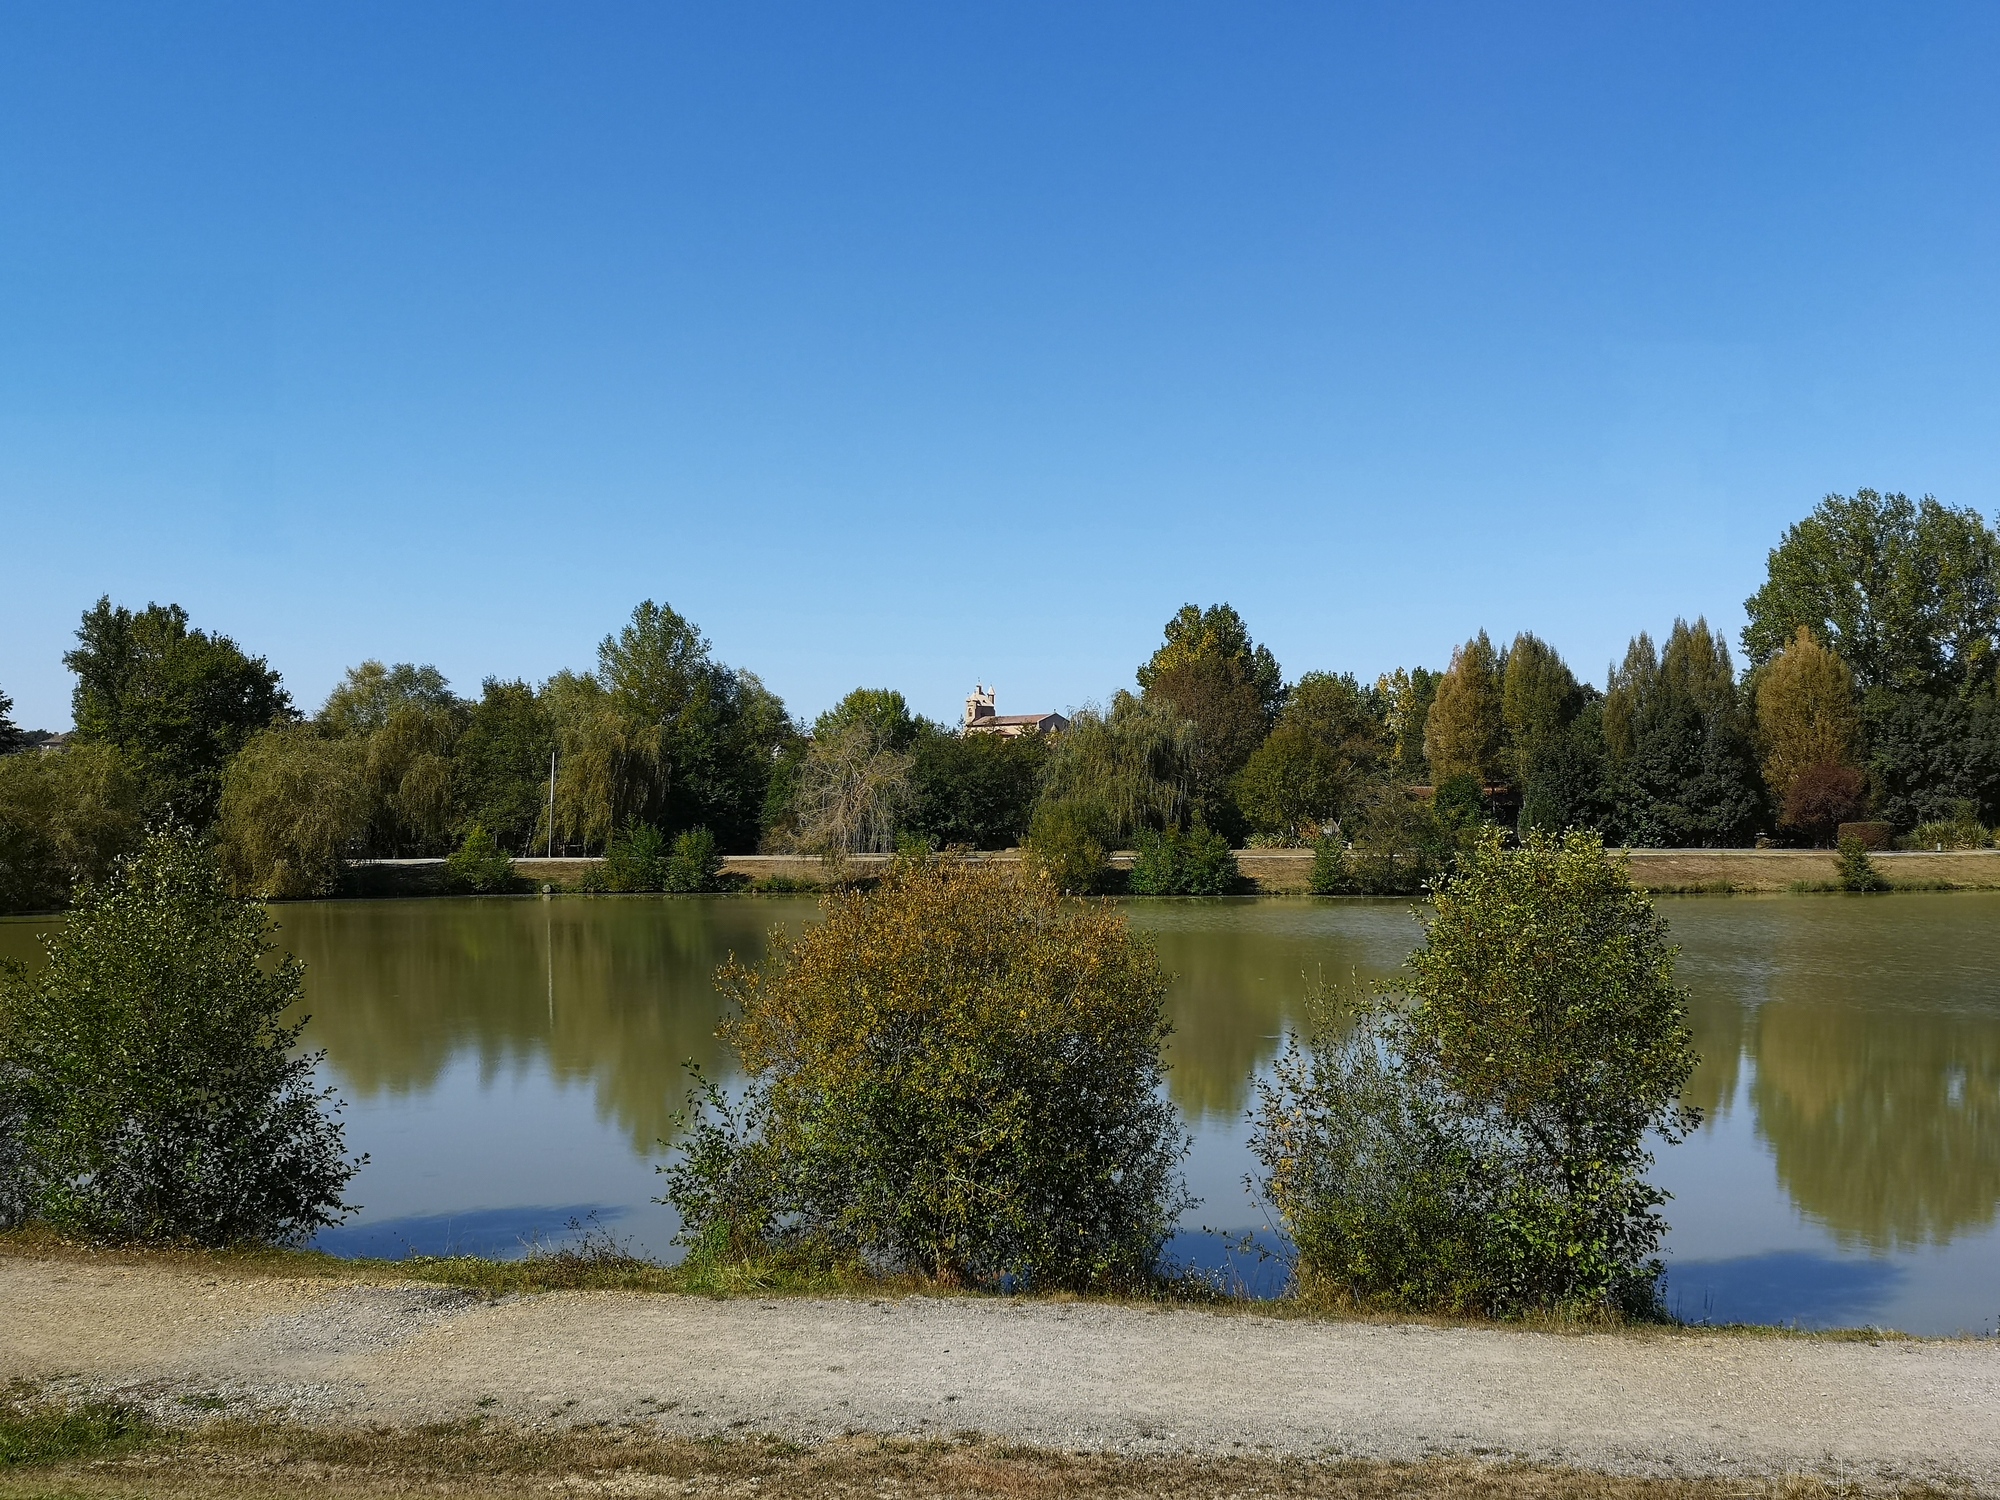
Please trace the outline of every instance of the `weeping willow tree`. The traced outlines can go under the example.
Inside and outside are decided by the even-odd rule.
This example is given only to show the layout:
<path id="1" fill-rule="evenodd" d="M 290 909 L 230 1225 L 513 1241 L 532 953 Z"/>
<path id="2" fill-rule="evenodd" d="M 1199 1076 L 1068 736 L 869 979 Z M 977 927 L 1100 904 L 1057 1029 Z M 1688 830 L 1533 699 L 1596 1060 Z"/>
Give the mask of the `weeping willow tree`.
<path id="1" fill-rule="evenodd" d="M 660 725 L 640 723 L 619 708 L 595 676 L 563 672 L 544 687 L 557 725 L 559 755 L 554 800 L 555 838 L 565 844 L 604 848 L 614 831 L 632 820 L 643 820 L 669 779 Z"/>
<path id="2" fill-rule="evenodd" d="M 915 802 L 912 778 L 915 756 L 895 746 L 893 738 L 877 725 L 855 721 L 829 735 L 817 736 L 800 769 L 794 800 L 795 846 L 802 851 L 824 854 L 879 853 L 893 851 L 899 826 Z"/>
<path id="3" fill-rule="evenodd" d="M 1191 812 L 1197 727 L 1164 703 L 1121 694 L 1109 713 L 1087 708 L 1075 714 L 1070 728 L 1055 739 L 1051 747 L 1043 787 L 1042 804 L 1084 807 L 1100 819 L 1106 836 L 1128 845 L 1139 833 L 1186 822 Z"/>

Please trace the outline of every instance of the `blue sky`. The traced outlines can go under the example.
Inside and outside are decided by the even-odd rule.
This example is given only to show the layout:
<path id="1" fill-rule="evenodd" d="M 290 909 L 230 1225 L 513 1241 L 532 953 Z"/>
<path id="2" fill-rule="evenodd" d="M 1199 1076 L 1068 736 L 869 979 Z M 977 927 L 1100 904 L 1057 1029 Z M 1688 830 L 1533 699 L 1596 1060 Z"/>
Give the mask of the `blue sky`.
<path id="1" fill-rule="evenodd" d="M 1002 712 L 1070 706 L 1124 686 L 1181 602 L 1233 601 L 1290 673 L 1441 663 L 1472 630 L 1536 630 L 1596 680 L 1633 631 L 1701 612 L 1735 632 L 1770 545 L 1825 492 L 1872 484 L 1995 512 L 2000 483 L 2000 5 L 1544 5 L 32 5 L 0 8 L 0 681 L 26 725 L 66 725 L 69 681 L 58 660 L 88 603 L 172 600 L 271 660 L 307 707 L 360 659 L 435 661 L 458 685 L 582 664 L 641 597 L 668 600 L 808 717 L 855 684 L 900 686 L 921 711 L 951 716 L 975 678 L 998 684 Z"/>

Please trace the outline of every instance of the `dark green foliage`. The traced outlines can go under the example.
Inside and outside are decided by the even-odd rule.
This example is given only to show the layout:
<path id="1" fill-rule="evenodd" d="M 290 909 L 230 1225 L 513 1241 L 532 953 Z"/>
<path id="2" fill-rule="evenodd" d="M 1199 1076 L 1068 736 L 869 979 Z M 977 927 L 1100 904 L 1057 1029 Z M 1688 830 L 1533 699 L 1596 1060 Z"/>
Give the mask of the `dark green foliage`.
<path id="1" fill-rule="evenodd" d="M 1603 711 L 1606 738 L 1613 769 L 1613 824 L 1619 837 L 1631 845 L 1654 847 L 1719 847 L 1747 845 L 1766 815 L 1762 787 L 1753 749 L 1749 717 L 1734 677 L 1726 645 L 1700 619 L 1692 626 L 1677 620 L 1664 653 L 1657 658 L 1647 635 L 1636 636 L 1607 693 Z"/>
<path id="2" fill-rule="evenodd" d="M 1870 858 L 1866 846 L 1859 838 L 1849 837 L 1840 840 L 1838 846 L 1838 877 L 1841 888 L 1849 892 L 1874 893 L 1890 890 L 1890 884 L 1881 874 Z"/>
<path id="3" fill-rule="evenodd" d="M 446 859 L 445 872 L 448 885 L 452 890 L 482 894 L 504 891 L 513 886 L 513 860 L 501 849 L 484 827 L 475 823 L 458 848 Z"/>
<path id="4" fill-rule="evenodd" d="M 1166 710 L 1190 728 L 1184 749 L 1187 779 L 1186 794 L 1193 815 L 1234 840 L 1249 830 L 1233 796 L 1232 782 L 1263 742 L 1285 700 L 1281 670 L 1267 648 L 1253 644 L 1238 613 L 1225 604 L 1203 611 L 1187 604 L 1166 626 L 1164 643 L 1136 674 L 1147 704 Z"/>
<path id="5" fill-rule="evenodd" d="M 1314 843 L 1314 860 L 1309 877 L 1308 890 L 1315 895 L 1352 894 L 1353 890 L 1348 872 L 1344 840 L 1330 835 L 1324 835 Z"/>
<path id="6" fill-rule="evenodd" d="M 556 741 L 553 721 L 528 683 L 487 678 L 479 701 L 470 705 L 456 749 L 458 797 L 467 819 L 489 830 L 500 847 L 521 855 L 540 853 L 537 835 L 545 842 L 550 760 Z"/>
<path id="7" fill-rule="evenodd" d="M 25 741 L 25 737 L 11 717 L 14 701 L 4 691 L 0 691 L 0 755 L 10 754 L 21 748 Z"/>
<path id="8" fill-rule="evenodd" d="M 1862 489 L 1853 496 L 1830 495 L 1769 554 L 1767 582 L 1744 604 L 1749 618 L 1742 641 L 1752 665 L 1762 665 L 1787 645 L 1803 625 L 1853 667 L 1863 689 L 1954 689 L 1992 673 L 1995 636 L 2000 633 L 2000 544 L 1975 510 L 1945 507 L 1928 496 L 1913 504 L 1906 496 Z"/>
<path id="9" fill-rule="evenodd" d="M 127 756 L 109 745 L 85 744 L 50 752 L 28 751 L 0 758 L 0 913 L 58 909 L 67 904 L 75 885 L 107 876 L 116 857 L 134 846 L 144 829 L 146 790 Z"/>
<path id="10" fill-rule="evenodd" d="M 668 840 L 658 828 L 635 820 L 628 823 L 612 837 L 601 865 L 587 876 L 585 889 L 624 893 L 661 891 L 670 850 Z"/>
<path id="11" fill-rule="evenodd" d="M 1610 765 L 1603 735 L 1601 702 L 1587 702 L 1567 727 L 1537 739 L 1525 750 L 1516 748 L 1522 796 L 1519 826 L 1524 831 L 1537 829 L 1554 834 L 1572 828 L 1602 828 L 1611 808 Z"/>
<path id="12" fill-rule="evenodd" d="M 1103 889 L 1108 873 L 1110 819 L 1093 803 L 1077 800 L 1046 802 L 1037 807 L 1024 849 L 1030 866 L 1062 893 L 1073 895 L 1091 894 Z"/>
<path id="13" fill-rule="evenodd" d="M 1432 806 L 1438 822 L 1448 835 L 1455 838 L 1488 820 L 1488 807 L 1482 784 L 1478 776 L 1469 772 L 1462 772 L 1446 778 L 1435 787 Z"/>
<path id="14" fill-rule="evenodd" d="M 1432 803 L 1417 800 L 1398 790 L 1383 790 L 1356 818 L 1350 847 L 1340 848 L 1334 839 L 1323 840 L 1316 848 L 1311 888 L 1313 894 L 1406 895 L 1420 892 L 1448 867 L 1456 848 L 1456 834 L 1440 820 Z"/>
<path id="15" fill-rule="evenodd" d="M 360 1164 L 342 1158 L 342 1130 L 312 1080 L 320 1055 L 296 1050 L 303 1023 L 282 1018 L 302 997 L 303 968 L 294 957 L 267 965 L 269 923 L 258 906 L 229 897 L 213 856 L 185 830 L 154 833 L 104 884 L 84 889 L 65 928 L 46 940 L 48 967 L 33 979 L 17 964 L 0 973 L 0 1062 L 21 1094 L 22 1190 L 29 1215 L 66 1232 L 121 1241 L 190 1240 L 207 1245 L 299 1241 L 346 1214 L 340 1195 Z"/>
<path id="16" fill-rule="evenodd" d="M 1372 780 L 1380 774 L 1389 748 L 1383 728 L 1353 677 L 1309 672 L 1292 689 L 1276 726 L 1236 776 L 1232 793 L 1251 828 L 1267 836 L 1289 842 L 1308 842 L 1352 812 Z"/>
<path id="17" fill-rule="evenodd" d="M 585 889 L 628 893 L 637 892 L 696 893 L 715 890 L 720 861 L 713 835 L 703 827 L 684 831 L 670 840 L 658 829 L 635 821 L 614 835 L 603 863 L 585 877 Z"/>
<path id="18" fill-rule="evenodd" d="M 882 749 L 907 750 L 918 737 L 921 725 L 911 714 L 902 693 L 891 689 L 857 688 L 848 693 L 834 708 L 823 713 L 814 721 L 813 734 L 816 739 L 831 739 L 856 726 L 866 726 Z"/>
<path id="19" fill-rule="evenodd" d="M 1980 683 L 1969 691 L 1945 690 L 1869 691 L 1863 699 L 1871 778 L 1878 794 L 1880 815 L 1902 829 L 1949 816 L 1958 803 L 1971 801 L 1985 820 L 2000 820 L 2000 705 L 1990 684 Z"/>
<path id="20" fill-rule="evenodd" d="M 682 1158 L 668 1167 L 666 1199 L 679 1208 L 693 1261 L 795 1253 L 958 1285 L 1116 1291 L 1151 1285 L 1160 1249 L 1185 1199 L 1177 1168 L 1187 1144 L 1162 1084 L 1166 976 L 1113 909 L 1060 897 L 1047 883 L 994 867 L 915 859 L 898 862 L 875 891 L 829 897 L 822 920 L 795 937 L 780 932 L 758 970 L 729 965 L 718 978 L 741 1015 L 726 1028 L 750 1083 L 734 1109 L 708 1088 Z"/>
<path id="21" fill-rule="evenodd" d="M 660 889 L 668 893 L 687 894 L 707 892 L 716 889 L 720 863 L 713 835 L 704 827 L 684 831 L 676 836 L 661 872 Z"/>
<path id="22" fill-rule="evenodd" d="M 263 659 L 246 656 L 228 637 L 190 629 L 186 612 L 176 605 L 150 605 L 139 614 L 112 605 L 107 595 L 82 617 L 77 646 L 63 660 L 77 678 L 72 698 L 76 741 L 113 745 L 128 756 L 147 793 L 149 807 L 205 829 L 215 816 L 224 765 L 255 732 L 292 713 L 289 697 Z"/>
<path id="23" fill-rule="evenodd" d="M 1369 1307 L 1499 1315 L 1568 1308 L 1625 1317 L 1657 1316 L 1662 1192 L 1646 1183 L 1649 1135 L 1678 1142 L 1699 1120 L 1679 1099 L 1695 1061 L 1663 924 L 1591 833 L 1575 832 L 1558 841 L 1536 834 L 1511 854 L 1489 833 L 1438 887 L 1424 944 L 1409 959 L 1400 995 L 1360 1004 L 1349 1019 L 1322 1013 L 1312 1036 L 1289 1047 L 1259 1098 L 1254 1148 L 1265 1169 L 1264 1185 L 1297 1245 L 1300 1288 Z"/>
<path id="24" fill-rule="evenodd" d="M 1227 894 L 1239 884 L 1238 864 L 1226 838 L 1199 823 L 1185 831 L 1174 825 L 1162 832 L 1146 832 L 1138 841 L 1137 860 L 1129 875 L 1128 890 L 1135 895 L 1190 895 L 1215 896 Z"/>
<path id="25" fill-rule="evenodd" d="M 1017 845 L 1027 833 L 1050 747 L 1050 739 L 1037 733 L 1008 738 L 988 733 L 960 734 L 923 722 L 914 743 L 914 763 L 910 774 L 916 802 L 908 818 L 908 829 L 946 845 L 995 850 Z"/>
<path id="26" fill-rule="evenodd" d="M 598 677 L 606 695 L 606 707 L 629 743 L 644 747 L 645 774 L 634 778 L 628 805 L 618 812 L 665 829 L 710 828 L 724 850 L 754 850 L 761 834 L 773 754 L 795 734 L 780 702 L 751 674 L 717 664 L 697 626 L 671 609 L 648 600 L 636 608 L 626 628 L 600 643 Z"/>
<path id="27" fill-rule="evenodd" d="M 1151 693 L 1161 673 L 1199 661 L 1229 661 L 1238 664 L 1236 675 L 1250 686 L 1266 719 L 1274 717 L 1285 701 L 1282 672 L 1268 648 L 1254 643 L 1241 616 L 1226 603 L 1202 610 L 1191 604 L 1184 605 L 1165 626 L 1163 643 L 1136 674 L 1141 691 Z"/>

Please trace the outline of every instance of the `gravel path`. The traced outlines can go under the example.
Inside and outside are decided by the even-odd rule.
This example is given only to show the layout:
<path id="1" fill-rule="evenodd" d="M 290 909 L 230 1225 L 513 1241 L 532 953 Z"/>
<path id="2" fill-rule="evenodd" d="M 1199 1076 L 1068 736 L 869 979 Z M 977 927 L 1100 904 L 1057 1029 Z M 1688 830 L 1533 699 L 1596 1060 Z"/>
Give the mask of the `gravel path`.
<path id="1" fill-rule="evenodd" d="M 762 1432 L 808 1440 L 849 1431 L 942 1435 L 971 1430 L 1038 1446 L 1137 1453 L 1266 1452 L 1403 1459 L 1441 1454 L 1508 1455 L 1616 1472 L 1725 1475 L 1815 1472 L 1841 1477 L 1954 1479 L 2000 1495 L 2000 1344 L 1852 1342 L 1696 1335 L 1590 1336 L 1293 1321 L 1247 1315 L 971 1299 L 725 1301 L 612 1293 L 564 1293 L 489 1302 L 446 1287 L 210 1278 L 164 1267 L 0 1258 L 0 1378 L 64 1379 L 212 1409 L 218 1403 L 286 1412 L 303 1421 L 413 1423 L 482 1414 L 519 1421 L 643 1421 L 675 1433 Z"/>

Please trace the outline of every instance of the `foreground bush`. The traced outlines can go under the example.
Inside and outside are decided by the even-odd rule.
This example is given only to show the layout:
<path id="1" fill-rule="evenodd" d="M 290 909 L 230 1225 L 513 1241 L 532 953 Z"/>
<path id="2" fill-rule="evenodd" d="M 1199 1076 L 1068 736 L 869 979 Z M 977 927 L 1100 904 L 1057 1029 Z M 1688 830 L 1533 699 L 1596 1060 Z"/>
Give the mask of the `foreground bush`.
<path id="1" fill-rule="evenodd" d="M 302 967 L 294 957 L 267 966 L 269 924 L 259 908 L 229 896 L 214 859 L 189 833 L 173 830 L 152 835 L 104 884 L 84 888 L 64 929 L 46 940 L 48 967 L 32 979 L 18 963 L 0 967 L 0 1088 L 12 1095 L 16 1132 L 9 1192 L 20 1214 L 67 1232 L 118 1240 L 190 1240 L 210 1245 L 299 1241 L 345 1215 L 340 1195 L 360 1164 L 342 1159 L 343 1131 L 312 1084 L 318 1056 L 294 1050 L 304 1023 L 281 1018 L 302 996 Z"/>
<path id="2" fill-rule="evenodd" d="M 1399 993 L 1359 1003 L 1349 1017 L 1322 1015 L 1311 1038 L 1292 1041 L 1257 1099 L 1254 1142 L 1266 1194 L 1282 1215 L 1296 1247 L 1299 1285 L 1366 1307 L 1508 1316 L 1536 1310 L 1591 1310 L 1619 1317 L 1656 1315 L 1663 1193 L 1646 1182 L 1648 1133 L 1678 1142 L 1699 1120 L 1679 1099 L 1695 1061 L 1663 923 L 1592 834 L 1572 833 L 1559 841 L 1534 833 L 1519 852 L 1502 852 L 1495 835 L 1474 844 L 1437 889 L 1426 941 L 1409 960 Z"/>
<path id="3" fill-rule="evenodd" d="M 996 1285 L 1006 1278 L 1041 1289 L 1129 1288 L 1147 1283 L 1185 1197 L 1177 1168 L 1187 1143 L 1162 1089 L 1165 975 L 1113 910 L 1063 898 L 1046 879 L 1018 880 L 998 869 L 914 860 L 899 862 L 874 892 L 829 896 L 822 921 L 795 938 L 779 930 L 761 968 L 725 967 L 718 981 L 741 1011 L 725 1028 L 750 1081 L 744 1103 L 731 1110 L 713 1088 L 680 1160 L 667 1169 L 668 1192 L 696 1258 L 806 1252 L 955 1284 Z"/>

